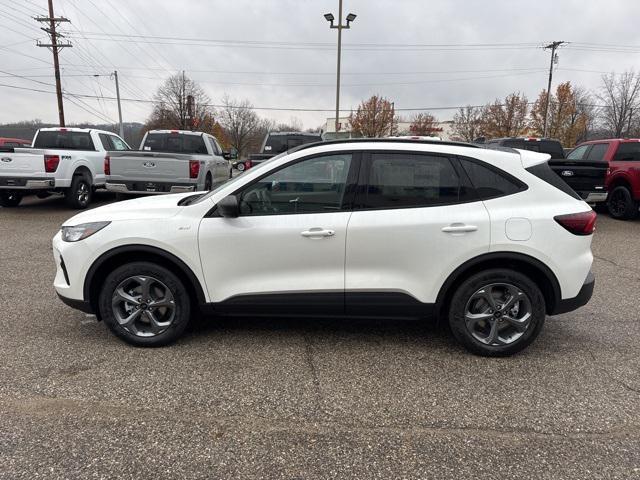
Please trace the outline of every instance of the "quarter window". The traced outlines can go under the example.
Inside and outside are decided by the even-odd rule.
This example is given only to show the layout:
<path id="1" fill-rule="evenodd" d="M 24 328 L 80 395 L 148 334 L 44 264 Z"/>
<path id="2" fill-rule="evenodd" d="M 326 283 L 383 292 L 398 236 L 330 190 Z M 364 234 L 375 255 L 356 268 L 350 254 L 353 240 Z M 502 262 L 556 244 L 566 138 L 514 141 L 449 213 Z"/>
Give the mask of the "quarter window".
<path id="1" fill-rule="evenodd" d="M 640 161 L 640 142 L 625 142 L 619 144 L 618 148 L 614 157 L 614 160 L 619 161 Z"/>
<path id="2" fill-rule="evenodd" d="M 334 212 L 341 209 L 352 158 L 352 154 L 339 154 L 311 158 L 286 167 L 259 180 L 240 193 L 240 207 L 241 215 L 280 215 L 285 214 Z"/>
<path id="3" fill-rule="evenodd" d="M 375 153 L 371 155 L 366 186 L 356 202 L 360 208 L 371 209 L 424 207 L 457 203 L 468 199 L 469 192 L 467 188 L 462 185 L 460 179 L 449 158 L 417 154 L 393 153 Z"/>
<path id="4" fill-rule="evenodd" d="M 461 157 L 460 161 L 471 181 L 479 198 L 483 200 L 503 196 L 510 195 L 526 189 L 526 186 L 520 182 L 507 176 L 496 169 L 477 161 L 472 161 Z"/>

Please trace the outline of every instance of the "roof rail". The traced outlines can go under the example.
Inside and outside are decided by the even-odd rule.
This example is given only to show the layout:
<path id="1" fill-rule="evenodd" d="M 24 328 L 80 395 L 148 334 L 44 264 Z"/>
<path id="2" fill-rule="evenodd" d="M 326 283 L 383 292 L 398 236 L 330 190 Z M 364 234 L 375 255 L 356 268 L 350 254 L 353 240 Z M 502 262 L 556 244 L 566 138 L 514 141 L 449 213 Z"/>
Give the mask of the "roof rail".
<path id="1" fill-rule="evenodd" d="M 341 139 L 329 140 L 304 144 L 289 150 L 290 153 L 318 146 L 354 143 L 398 143 L 417 144 L 440 145 L 455 146 L 477 148 L 481 148 L 481 146 L 469 143 L 463 142 L 436 140 L 401 138 L 353 138 L 351 139 Z"/>

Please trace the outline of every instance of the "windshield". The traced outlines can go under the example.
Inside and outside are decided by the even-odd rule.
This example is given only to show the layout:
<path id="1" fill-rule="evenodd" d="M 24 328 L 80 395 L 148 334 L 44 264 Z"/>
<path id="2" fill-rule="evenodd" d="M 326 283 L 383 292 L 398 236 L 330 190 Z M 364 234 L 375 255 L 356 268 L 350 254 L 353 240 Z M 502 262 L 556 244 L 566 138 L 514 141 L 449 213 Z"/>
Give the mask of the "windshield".
<path id="1" fill-rule="evenodd" d="M 218 187 L 199 198 L 192 204 L 196 204 L 206 200 L 221 190 L 244 179 L 245 173 L 235 177 L 218 186 Z M 262 170 L 269 166 L 274 161 L 287 155 L 290 152 L 284 152 L 258 164 L 250 169 L 251 172 L 254 172 Z"/>

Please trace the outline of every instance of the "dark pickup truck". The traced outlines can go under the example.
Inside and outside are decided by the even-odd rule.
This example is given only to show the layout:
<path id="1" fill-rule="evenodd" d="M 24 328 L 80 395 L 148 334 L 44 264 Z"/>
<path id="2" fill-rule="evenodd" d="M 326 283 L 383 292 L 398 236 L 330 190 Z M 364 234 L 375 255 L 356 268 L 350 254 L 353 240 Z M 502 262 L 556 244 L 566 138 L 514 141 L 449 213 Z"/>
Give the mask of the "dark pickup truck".
<path id="1" fill-rule="evenodd" d="M 528 150 L 549 154 L 551 158 L 548 163 L 551 169 L 567 183 L 583 200 L 592 205 L 597 203 L 606 201 L 607 197 L 606 179 L 609 165 L 603 156 L 603 147 L 585 149 L 578 147 L 569 152 L 566 156 L 561 144 L 558 140 L 544 138 L 526 137 L 513 137 L 509 138 L 493 139 L 485 141 L 486 146 L 498 146 Z"/>
<path id="2" fill-rule="evenodd" d="M 271 132 L 266 135 L 259 153 L 249 155 L 249 159 L 243 162 L 238 162 L 236 166 L 238 170 L 245 170 L 265 161 L 279 154 L 287 151 L 304 144 L 322 141 L 322 137 L 318 134 L 298 132 Z"/>

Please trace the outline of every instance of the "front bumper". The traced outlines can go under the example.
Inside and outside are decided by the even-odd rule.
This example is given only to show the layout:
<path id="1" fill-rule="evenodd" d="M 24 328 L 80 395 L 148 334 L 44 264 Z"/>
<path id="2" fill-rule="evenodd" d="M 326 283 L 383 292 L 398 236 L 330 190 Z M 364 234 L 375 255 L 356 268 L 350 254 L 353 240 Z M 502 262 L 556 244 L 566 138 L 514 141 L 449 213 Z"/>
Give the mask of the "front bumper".
<path id="1" fill-rule="evenodd" d="M 577 296 L 572 298 L 559 300 L 554 309 L 550 314 L 555 315 L 573 311 L 587 304 L 592 296 L 595 284 L 595 275 L 590 271 L 584 283 Z"/>
<path id="2" fill-rule="evenodd" d="M 8 177 L 0 177 L 0 189 L 7 190 L 39 190 L 55 188 L 55 179 L 51 178 L 50 179 L 34 178 Z"/>
<path id="3" fill-rule="evenodd" d="M 178 184 L 155 182 L 140 182 L 114 183 L 106 182 L 106 190 L 117 193 L 136 194 L 156 194 L 179 193 L 186 193 L 196 191 L 196 184 Z"/>
<path id="4" fill-rule="evenodd" d="M 57 292 L 56 293 L 60 300 L 68 306 L 72 308 L 83 312 L 89 314 L 96 314 L 91 306 L 90 302 L 83 300 L 72 299 L 64 296 Z"/>

